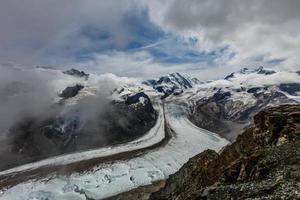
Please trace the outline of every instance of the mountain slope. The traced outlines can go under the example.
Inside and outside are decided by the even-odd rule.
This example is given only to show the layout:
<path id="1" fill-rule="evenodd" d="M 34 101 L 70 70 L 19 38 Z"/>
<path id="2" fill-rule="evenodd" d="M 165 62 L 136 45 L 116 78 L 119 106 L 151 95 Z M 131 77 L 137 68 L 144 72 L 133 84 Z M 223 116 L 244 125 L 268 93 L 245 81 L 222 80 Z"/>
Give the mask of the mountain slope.
<path id="1" fill-rule="evenodd" d="M 165 98 L 172 94 L 177 95 L 181 93 L 185 90 L 191 88 L 200 82 L 198 79 L 194 78 L 190 78 L 189 76 L 180 74 L 181 73 L 175 72 L 177 73 L 172 73 L 166 76 L 162 76 L 157 80 L 147 80 L 142 83 L 146 85 L 152 87 L 157 91 L 164 94 L 162 98 Z"/>
<path id="2" fill-rule="evenodd" d="M 186 102 L 190 109 L 190 120 L 196 125 L 205 129 L 215 132 L 232 141 L 234 141 L 238 133 L 245 127 L 253 123 L 252 118 L 254 115 L 264 108 L 271 106 L 283 104 L 297 104 L 300 99 L 300 77 L 297 73 L 291 72 L 279 72 L 261 67 L 255 70 L 242 69 L 240 72 L 236 72 L 222 79 L 209 82 L 204 82 L 195 86 L 192 90 L 182 94 L 179 98 Z"/>
<path id="3" fill-rule="evenodd" d="M 224 149 L 220 155 L 211 150 L 207 150 L 191 159 L 176 173 L 169 178 L 165 187 L 157 193 L 152 194 L 150 200 L 173 200 L 224 199 L 300 199 L 300 188 L 299 184 L 300 178 L 300 161 L 299 157 L 300 149 L 300 105 L 282 105 L 284 106 L 275 107 L 264 110 L 255 116 L 255 126 L 248 129 L 241 135 L 237 138 L 236 142 Z"/>
<path id="4" fill-rule="evenodd" d="M 55 73 L 65 80 L 71 79 L 65 88 L 54 92 L 55 98 L 49 98 L 49 106 L 39 112 L 42 114 L 34 115 L 29 114 L 23 116 L 8 128 L 7 133 L 6 141 L 0 141 L 10 146 L 0 151 L 0 170 L 6 169 L 30 162 L 34 162 L 46 158 L 63 154 L 114 145 L 130 141 L 142 136 L 150 130 L 154 125 L 157 118 L 157 114 L 152 105 L 152 100 L 147 94 L 142 91 L 138 91 L 133 88 L 125 94 L 117 91 L 107 89 L 107 94 L 102 91 L 98 82 L 92 83 L 99 78 L 74 69 L 67 71 L 63 73 L 55 69 L 41 68 L 34 68 L 31 73 L 44 73 L 46 78 L 49 73 Z M 31 95 L 31 88 L 22 83 L 15 82 L 5 85 L 4 90 L 5 94 L 9 99 L 16 98 L 22 98 L 22 95 Z M 38 97 L 33 97 L 38 103 Z M 124 86 L 128 85 L 124 82 Z"/>

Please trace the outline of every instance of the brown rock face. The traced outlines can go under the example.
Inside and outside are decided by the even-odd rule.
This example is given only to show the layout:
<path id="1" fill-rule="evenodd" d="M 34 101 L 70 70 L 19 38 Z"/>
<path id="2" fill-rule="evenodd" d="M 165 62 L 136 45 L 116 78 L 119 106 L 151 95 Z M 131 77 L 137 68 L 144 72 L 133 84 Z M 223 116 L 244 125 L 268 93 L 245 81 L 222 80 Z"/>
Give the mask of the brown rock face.
<path id="1" fill-rule="evenodd" d="M 211 150 L 207 150 L 191 159 L 175 174 L 168 179 L 164 188 L 157 192 L 152 194 L 150 200 L 189 200 L 212 199 L 300 199 L 300 105 L 284 105 L 277 107 L 269 108 L 262 111 L 254 117 L 255 126 L 248 129 L 241 135 L 237 139 L 234 143 L 227 147 L 219 154 Z"/>
<path id="2" fill-rule="evenodd" d="M 228 140 L 234 142 L 239 132 L 240 133 L 247 126 L 252 122 L 251 118 L 265 108 L 275 104 L 277 105 L 288 104 L 297 104 L 297 102 L 287 97 L 282 93 L 276 90 L 272 91 L 266 90 L 261 91 L 262 88 L 256 87 L 258 88 L 250 88 L 248 93 L 252 93 L 252 96 L 254 103 L 250 103 L 244 102 L 238 99 L 230 97 L 235 93 L 237 94 L 240 92 L 234 91 L 225 91 L 219 90 L 212 96 L 207 98 L 203 98 L 197 101 L 195 107 L 190 114 L 189 119 L 196 125 L 200 127 L 211 131 L 217 133 Z"/>

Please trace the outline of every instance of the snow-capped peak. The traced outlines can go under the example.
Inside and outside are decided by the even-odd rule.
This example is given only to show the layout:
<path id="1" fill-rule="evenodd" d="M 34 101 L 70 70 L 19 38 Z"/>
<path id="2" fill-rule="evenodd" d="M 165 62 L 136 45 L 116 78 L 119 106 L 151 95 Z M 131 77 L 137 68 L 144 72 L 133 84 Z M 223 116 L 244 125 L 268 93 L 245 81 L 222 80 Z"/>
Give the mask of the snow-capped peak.
<path id="1" fill-rule="evenodd" d="M 193 86 L 200 83 L 199 79 L 189 77 L 189 76 L 185 74 L 181 74 L 177 72 L 175 72 L 161 77 L 156 80 L 153 79 L 151 80 L 144 81 L 143 84 L 147 85 L 152 87 L 159 92 L 164 93 L 164 97 L 166 97 L 170 95 L 171 94 L 178 94 L 189 88 L 193 88 Z"/>
<path id="2" fill-rule="evenodd" d="M 266 68 L 265 68 L 262 66 L 259 67 L 255 69 L 242 68 L 239 72 L 234 72 L 226 76 L 224 79 L 227 80 L 234 78 L 235 78 L 240 75 L 258 74 L 266 75 L 270 75 L 276 73 L 276 71 L 272 69 Z"/>

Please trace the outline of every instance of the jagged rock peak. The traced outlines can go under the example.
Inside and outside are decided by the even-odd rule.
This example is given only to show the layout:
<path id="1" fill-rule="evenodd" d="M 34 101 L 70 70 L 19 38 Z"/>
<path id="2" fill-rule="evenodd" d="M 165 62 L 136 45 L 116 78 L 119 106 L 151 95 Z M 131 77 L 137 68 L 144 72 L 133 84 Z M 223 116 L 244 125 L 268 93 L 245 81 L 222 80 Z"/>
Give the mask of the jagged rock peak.
<path id="1" fill-rule="evenodd" d="M 65 99 L 66 99 L 76 96 L 79 92 L 81 90 L 85 87 L 79 84 L 74 85 L 76 86 L 69 86 L 64 89 L 60 95 L 59 93 L 59 97 L 61 97 Z"/>
<path id="2" fill-rule="evenodd" d="M 89 74 L 87 74 L 83 71 L 80 71 L 76 69 L 72 68 L 72 69 L 64 71 L 63 73 L 69 75 L 77 77 L 82 77 L 86 79 L 87 80 L 89 76 Z"/>
<path id="3" fill-rule="evenodd" d="M 183 90 L 190 89 L 188 88 L 193 88 L 194 85 L 202 83 L 196 78 L 192 78 L 187 75 L 178 73 L 179 72 L 174 72 L 176 73 L 171 73 L 165 76 L 160 77 L 156 80 L 153 79 L 145 81 L 142 83 L 144 84 L 152 87 L 159 92 L 164 93 L 164 97 L 166 97 L 172 94 L 179 94 L 183 92 Z"/>
<path id="4" fill-rule="evenodd" d="M 226 78 L 223 79 L 228 80 L 232 78 L 235 78 L 237 74 L 252 74 L 254 73 L 259 74 L 270 75 L 276 73 L 276 71 L 272 69 L 266 68 L 265 68 L 262 66 L 259 67 L 255 69 L 243 68 L 239 71 L 238 72 L 234 72 L 224 77 Z"/>

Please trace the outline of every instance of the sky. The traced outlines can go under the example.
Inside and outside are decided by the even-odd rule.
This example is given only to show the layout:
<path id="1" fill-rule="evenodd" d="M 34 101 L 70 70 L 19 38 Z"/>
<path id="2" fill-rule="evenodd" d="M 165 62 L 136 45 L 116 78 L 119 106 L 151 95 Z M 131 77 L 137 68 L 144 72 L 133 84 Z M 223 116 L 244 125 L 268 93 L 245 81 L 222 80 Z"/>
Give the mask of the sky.
<path id="1" fill-rule="evenodd" d="M 138 77 L 153 77 L 172 72 L 182 72 L 206 79 L 219 77 L 244 67 L 253 68 L 259 66 L 263 66 L 285 70 L 299 70 L 300 56 L 300 0 L 170 0 L 37 0 L 1 0 L 0 5 L 0 63 L 10 63 L 27 66 L 46 65 L 62 68 L 74 67 L 93 73 L 112 73 L 119 76 Z"/>

